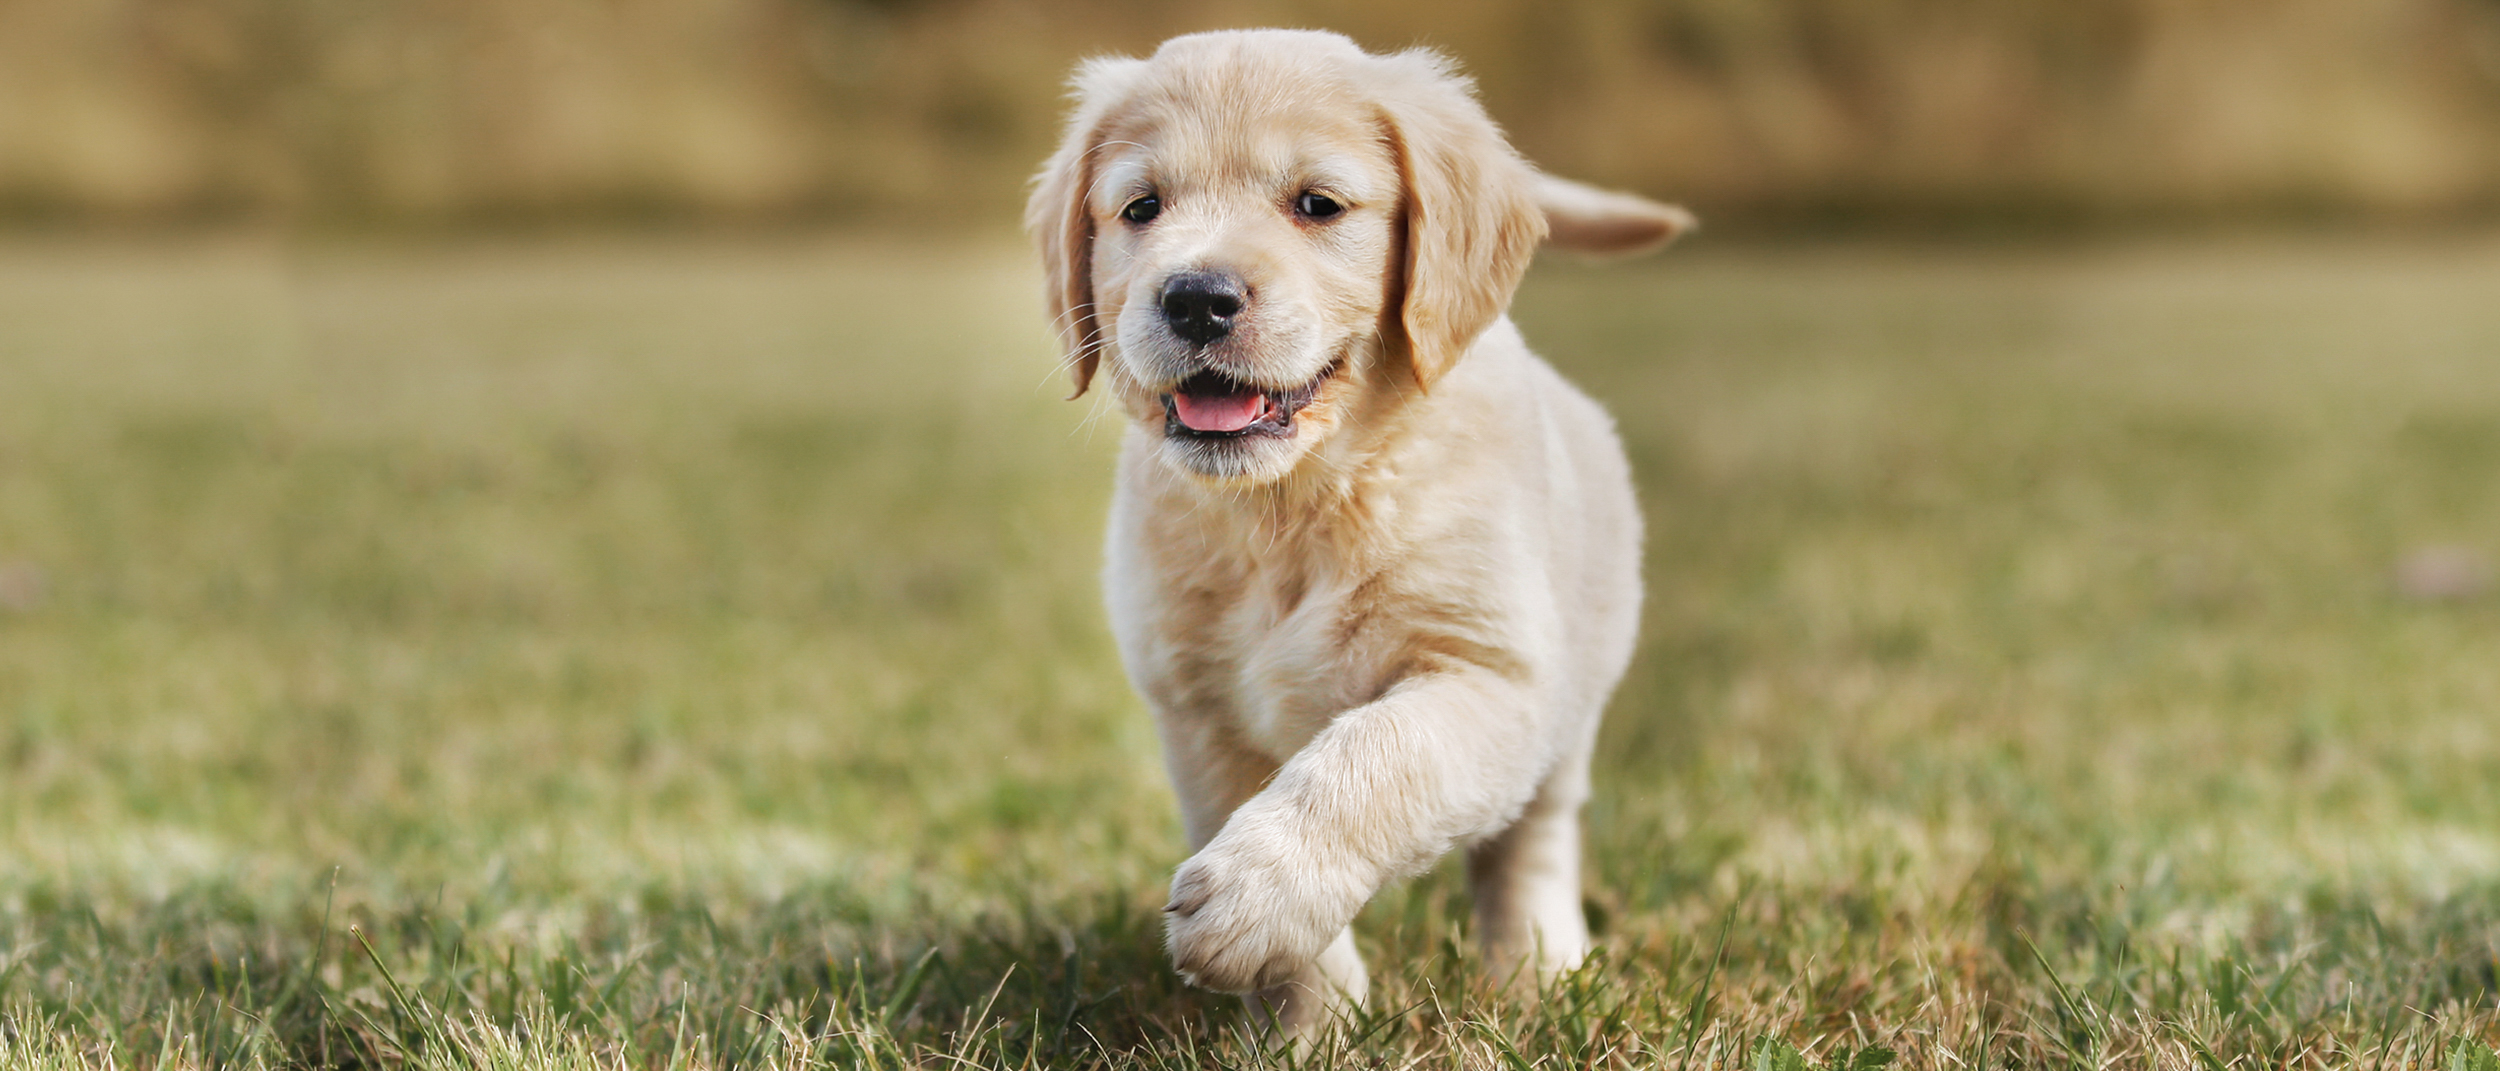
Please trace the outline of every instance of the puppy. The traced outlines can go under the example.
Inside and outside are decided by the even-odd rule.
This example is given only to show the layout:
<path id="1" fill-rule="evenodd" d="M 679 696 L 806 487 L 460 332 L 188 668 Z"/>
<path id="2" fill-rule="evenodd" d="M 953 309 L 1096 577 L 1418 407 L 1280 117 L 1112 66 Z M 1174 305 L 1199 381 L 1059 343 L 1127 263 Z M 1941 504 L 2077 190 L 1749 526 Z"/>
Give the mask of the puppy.
<path id="1" fill-rule="evenodd" d="M 1424 50 L 1372 55 L 1334 33 L 1262 30 L 1176 37 L 1147 59 L 1094 59 L 1079 69 L 1066 139 L 1038 176 L 1028 210 L 1078 395 L 1098 380 L 1127 419 L 1109 528 L 1105 593 L 1125 668 L 1155 713 L 1193 854 L 1174 874 L 1166 916 L 1169 953 L 1191 984 L 1253 995 L 1252 1011 L 1301 1036 L 1363 998 L 1368 980 L 1347 925 L 1384 882 L 1422 870 L 1455 846 L 1467 847 L 1476 927 L 1492 970 L 1505 977 L 1566 971 L 1586 954 L 1577 826 L 1599 714 L 1634 648 L 1641 524 L 1623 454 L 1606 414 L 1528 350 L 1503 311 L 1540 240 L 1599 253 L 1652 248 L 1692 225 L 1683 210 L 1542 176 L 1513 152 L 1446 59 Z"/>

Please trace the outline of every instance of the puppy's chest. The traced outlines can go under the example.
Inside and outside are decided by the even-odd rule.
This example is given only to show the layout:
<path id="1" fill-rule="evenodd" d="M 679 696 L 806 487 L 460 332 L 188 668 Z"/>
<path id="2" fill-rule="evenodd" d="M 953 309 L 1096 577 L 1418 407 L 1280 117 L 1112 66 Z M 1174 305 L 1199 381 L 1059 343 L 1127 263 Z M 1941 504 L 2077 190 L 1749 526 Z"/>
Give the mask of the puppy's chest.
<path id="1" fill-rule="evenodd" d="M 1249 742 L 1279 762 L 1296 752 L 1341 712 L 1372 700 L 1384 686 L 1378 638 L 1360 599 L 1361 581 L 1321 569 L 1267 565 L 1240 559 L 1202 563 L 1207 568 L 1174 570 L 1163 577 L 1165 613 L 1143 683 L 1169 716 L 1218 718 L 1228 721 Z"/>

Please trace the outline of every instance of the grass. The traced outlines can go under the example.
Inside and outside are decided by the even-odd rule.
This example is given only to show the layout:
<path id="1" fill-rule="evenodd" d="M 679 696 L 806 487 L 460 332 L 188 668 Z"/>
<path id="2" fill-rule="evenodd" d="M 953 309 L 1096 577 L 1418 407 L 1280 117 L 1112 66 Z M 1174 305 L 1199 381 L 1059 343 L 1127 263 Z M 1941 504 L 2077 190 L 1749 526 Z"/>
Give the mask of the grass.
<path id="1" fill-rule="evenodd" d="M 2500 1006 L 2500 596 L 2478 572 L 2500 548 L 2500 248 L 2481 240 L 2242 240 L 2038 250 L 1694 249 L 1638 266 L 1543 266 L 1517 308 L 1529 337 L 1619 414 L 1652 519 L 1644 648 L 1611 713 L 1591 818 L 1591 904 L 1604 950 L 1532 1010 L 1491 996 L 1474 973 L 1458 881 L 1445 870 L 1384 892 L 1357 925 L 1378 980 L 1371 1015 L 1333 1051 L 1269 1054 L 1238 1034 L 1235 1003 L 1180 987 L 1156 947 L 1161 881 L 1182 851 L 1148 722 L 1121 679 L 1095 603 L 1096 544 L 1116 430 L 1054 381 L 1029 269 L 1014 248 L 629 240 L 354 248 L 18 239 L 0 247 L 0 1012 L 0 1070 L 305 1065 L 374 1068 L 1214 1067 L 1280 1063 L 1393 1067 L 2174 1068 L 2494 1066 Z M 2449 560 L 2441 583 L 2402 579 L 2409 560 Z"/>

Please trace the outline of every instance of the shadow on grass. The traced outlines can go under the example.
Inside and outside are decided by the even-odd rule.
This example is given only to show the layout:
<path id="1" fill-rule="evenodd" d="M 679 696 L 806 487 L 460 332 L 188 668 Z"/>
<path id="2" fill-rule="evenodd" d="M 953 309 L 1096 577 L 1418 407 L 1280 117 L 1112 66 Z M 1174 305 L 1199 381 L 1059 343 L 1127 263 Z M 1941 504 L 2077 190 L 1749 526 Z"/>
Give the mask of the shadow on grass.
<path id="1" fill-rule="evenodd" d="M 6 1067 L 403 1067 L 552 1066 L 758 1068 L 924 1066 L 1051 1067 L 1382 1066 L 1794 1068 L 1946 1067 L 2488 1066 L 2500 972 L 2500 890 L 2480 889 L 2390 915 L 2383 905 L 2322 895 L 2264 913 L 2212 947 L 2166 938 L 2159 893 L 2107 903 L 2003 865 L 1974 881 L 1961 902 L 1923 917 L 1810 890 L 1750 886 L 1672 906 L 1619 921 L 1586 968 L 1547 985 L 1532 1009 L 1486 985 L 1456 929 L 1456 882 L 1429 877 L 1386 894 L 1360 926 L 1378 975 L 1369 1011 L 1321 1048 L 1295 1053 L 1251 1037 L 1235 999 L 1183 988 L 1164 963 L 1156 914 L 1117 896 L 946 921 L 878 921 L 848 889 L 828 886 L 738 905 L 647 889 L 564 915 L 518 903 L 337 905 L 317 896 L 275 906 L 208 884 L 108 918 L 109 902 L 73 893 L 27 891 L 0 956 L 0 1020 L 19 1049 L 48 1035 L 66 1056 Z"/>

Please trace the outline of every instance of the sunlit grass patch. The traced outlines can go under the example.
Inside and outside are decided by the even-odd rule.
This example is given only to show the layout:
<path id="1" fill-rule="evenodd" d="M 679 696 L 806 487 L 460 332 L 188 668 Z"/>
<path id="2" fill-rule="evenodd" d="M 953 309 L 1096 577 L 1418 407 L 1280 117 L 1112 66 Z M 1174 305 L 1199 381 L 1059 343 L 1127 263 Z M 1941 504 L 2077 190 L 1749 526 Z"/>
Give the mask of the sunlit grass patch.
<path id="1" fill-rule="evenodd" d="M 1532 1009 L 1498 997 L 1476 969 L 1456 877 L 1439 872 L 1385 891 L 1356 925 L 1377 980 L 1371 1009 L 1325 1052 L 1271 1053 L 1243 1034 L 1234 1001 L 1182 989 L 1159 952 L 1161 882 L 1182 851 L 1150 727 L 1122 680 L 1096 607 L 1099 529 L 1116 429 L 1063 396 L 1018 250 L 793 243 L 614 242 L 384 250 L 67 244 L 0 249 L 0 1062 L 0 1068 L 302 1066 L 894 1067 L 905 1066 L 1858 1067 L 1889 1050 L 1895 1067 L 2476 1067 L 2500 1027 L 2500 595 L 2475 573 L 2500 562 L 2499 260 L 2487 245 L 2229 244 L 2049 251 L 1694 250 L 1645 266 L 1541 268 L 1517 308 L 1526 334 L 1616 412 L 1642 480 L 1651 538 L 1644 648 L 1610 716 L 1590 822 L 1590 909 L 1603 952 Z"/>

